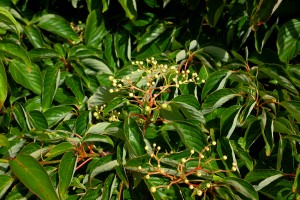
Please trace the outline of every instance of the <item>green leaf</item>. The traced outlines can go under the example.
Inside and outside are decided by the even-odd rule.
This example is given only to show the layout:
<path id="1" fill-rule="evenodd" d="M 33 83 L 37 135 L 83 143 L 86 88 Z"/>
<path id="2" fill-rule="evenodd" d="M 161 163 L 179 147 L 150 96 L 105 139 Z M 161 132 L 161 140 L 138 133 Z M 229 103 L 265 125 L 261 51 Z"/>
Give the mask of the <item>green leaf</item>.
<path id="1" fill-rule="evenodd" d="M 87 46 L 98 47 L 99 47 L 105 37 L 109 32 L 106 28 L 105 25 L 103 17 L 102 19 L 101 11 L 99 10 L 94 10 L 88 15 L 86 23 L 85 36 L 85 43 Z"/>
<path id="2" fill-rule="evenodd" d="M 32 192 L 36 194 L 40 199 L 45 200 L 59 200 L 49 176 L 48 175 L 44 168 L 32 157 L 28 155 L 24 155 L 20 154 L 13 160 L 9 162 L 11 169 L 13 172 L 28 189 Z"/>
<path id="3" fill-rule="evenodd" d="M 202 105 L 203 110 L 202 111 L 203 114 L 205 115 L 213 111 L 217 108 L 221 106 L 228 101 L 235 97 L 241 96 L 237 90 L 230 89 L 224 88 L 225 89 L 221 89 L 214 92 L 208 96 Z"/>
<path id="4" fill-rule="evenodd" d="M 203 148 L 207 145 L 207 138 L 205 134 L 201 131 L 200 127 L 193 124 L 189 122 L 183 121 L 176 121 L 169 123 L 175 128 L 179 135 L 182 141 L 188 149 L 193 149 L 199 152 L 201 152 Z"/>
<path id="5" fill-rule="evenodd" d="M 44 48 L 36 48 L 29 51 L 29 55 L 33 62 L 34 61 L 39 61 L 43 59 L 52 58 L 59 58 L 60 55 L 58 54 L 56 50 L 52 49 Z"/>
<path id="6" fill-rule="evenodd" d="M 87 127 L 87 126 L 89 122 L 89 112 L 87 111 L 83 111 L 78 117 L 76 120 L 75 125 L 75 132 L 80 135 L 83 136 L 85 134 Z"/>
<path id="7" fill-rule="evenodd" d="M 9 147 L 10 145 L 10 143 L 6 136 L 4 134 L 0 134 L 0 147 L 3 146 Z"/>
<path id="8" fill-rule="evenodd" d="M 48 122 L 49 127 L 51 127 L 55 125 L 62 120 L 67 116 L 73 113 L 73 108 L 69 106 L 55 106 L 57 107 L 52 107 L 45 112 L 44 111 L 44 116 L 45 116 Z"/>
<path id="9" fill-rule="evenodd" d="M 37 28 L 33 25 L 29 25 L 25 27 L 24 28 L 24 32 L 26 35 L 31 44 L 36 48 L 40 48 L 45 47 L 44 41 L 43 40 L 43 36 L 39 29 Z"/>
<path id="10" fill-rule="evenodd" d="M 284 101 L 279 104 L 282 105 L 294 118 L 298 121 L 296 122 L 300 122 L 300 102 L 296 101 Z"/>
<path id="11" fill-rule="evenodd" d="M 110 101 L 118 95 L 117 93 L 110 93 L 109 90 L 110 88 L 104 86 L 100 86 L 97 90 L 88 100 L 88 105 L 89 109 L 96 107 L 94 106 L 102 105 Z"/>
<path id="12" fill-rule="evenodd" d="M 115 98 L 107 104 L 103 111 L 103 115 L 105 116 L 106 115 L 110 112 L 116 109 L 117 108 L 121 107 L 126 104 L 127 100 L 126 98 L 121 98 L 117 97 Z"/>
<path id="13" fill-rule="evenodd" d="M 251 183 L 254 182 L 261 181 L 258 185 L 254 185 L 255 190 L 258 191 L 265 187 L 274 181 L 284 176 L 284 174 L 280 171 L 269 169 L 256 169 L 252 171 L 251 171 L 246 175 L 245 180 Z"/>
<path id="14" fill-rule="evenodd" d="M 129 182 L 126 172 L 122 166 L 117 166 L 115 167 L 118 177 L 119 175 L 119 177 L 123 182 L 126 186 L 128 189 L 129 187 Z"/>
<path id="15" fill-rule="evenodd" d="M 71 76 L 73 77 L 66 76 L 65 80 L 67 85 L 71 90 L 75 96 L 78 103 L 81 104 L 82 104 L 85 98 L 84 92 L 82 86 L 81 81 L 79 77 L 75 75 Z"/>
<path id="16" fill-rule="evenodd" d="M 9 67 L 9 71 L 15 81 L 20 84 L 24 87 L 28 89 L 37 94 L 41 94 L 42 88 L 42 75 L 40 70 L 38 66 L 35 64 L 32 65 L 30 72 L 29 73 L 26 69 L 26 66 L 21 62 L 16 60 L 12 60 L 10 63 Z"/>
<path id="17" fill-rule="evenodd" d="M 220 118 L 220 122 L 221 134 L 225 136 L 226 134 L 226 138 L 230 138 L 237 125 L 238 121 L 238 118 L 242 108 L 242 106 L 238 105 L 234 105 L 229 108 L 226 108 L 222 114 Z"/>
<path id="18" fill-rule="evenodd" d="M 20 37 L 20 26 L 13 16 L 10 11 L 5 9 L 4 7 L 0 7 L 0 27 L 10 31 L 15 32 L 18 36 L 19 39 Z"/>
<path id="19" fill-rule="evenodd" d="M 28 115 L 29 115 L 29 120 L 34 128 L 37 130 L 44 130 L 48 128 L 48 123 L 44 115 L 40 111 L 34 110 L 32 111 L 30 111 Z"/>
<path id="20" fill-rule="evenodd" d="M 90 179 L 94 178 L 97 175 L 103 172 L 110 171 L 114 169 L 115 167 L 119 165 L 120 164 L 116 161 L 118 160 L 112 160 L 111 161 L 111 156 L 106 157 L 108 158 L 102 157 L 104 158 L 101 158 L 96 164 L 95 162 L 96 167 L 92 170 L 91 169 L 90 175 Z M 110 158 L 110 159 L 106 159 L 109 158 Z"/>
<path id="21" fill-rule="evenodd" d="M 6 193 L 13 183 L 14 182 L 14 178 L 13 178 L 10 176 L 3 174 L 1 174 L 0 177 L 0 198 L 2 198 Z"/>
<path id="22" fill-rule="evenodd" d="M 83 142 L 101 142 L 109 144 L 113 146 L 114 146 L 114 144 L 110 137 L 105 135 L 95 134 L 89 134 L 83 138 L 82 141 Z"/>
<path id="23" fill-rule="evenodd" d="M 225 6 L 224 2 L 221 0 L 209 0 L 205 3 L 207 3 L 207 11 L 208 9 L 207 16 L 207 20 L 210 26 L 215 27 L 217 23 L 223 12 L 223 10 Z"/>
<path id="24" fill-rule="evenodd" d="M 215 46 L 206 46 L 202 48 L 201 49 L 201 50 L 215 58 L 217 58 L 219 60 L 226 62 L 230 59 L 230 56 L 228 52 L 222 48 Z"/>
<path id="25" fill-rule="evenodd" d="M 202 95 L 201 96 L 202 100 L 211 92 L 224 88 L 225 85 L 228 78 L 231 74 L 233 72 L 226 70 L 221 70 L 223 69 L 219 70 L 218 70 L 210 74 L 209 73 L 208 79 L 207 79 L 202 91 Z"/>
<path id="26" fill-rule="evenodd" d="M 111 173 L 106 179 L 104 183 L 102 197 L 101 195 L 101 199 L 106 200 L 110 200 L 112 196 L 112 192 L 111 192 L 113 189 L 113 185 L 114 181 L 116 178 L 115 174 Z"/>
<path id="27" fill-rule="evenodd" d="M 242 194 L 247 197 L 251 199 L 256 199 L 258 200 L 259 198 L 258 194 L 255 190 L 253 186 L 247 182 L 241 179 L 232 177 L 226 177 L 223 179 L 224 183 L 226 183 L 234 187 L 236 191 L 240 192 Z"/>
<path id="28" fill-rule="evenodd" d="M 77 161 L 77 156 L 74 155 L 74 152 L 70 151 L 70 152 L 64 154 L 61 160 L 59 167 L 58 173 L 59 177 L 58 192 L 61 199 L 67 199 L 67 197 L 68 187 L 69 187 L 76 169 Z"/>
<path id="29" fill-rule="evenodd" d="M 276 10 L 279 6 L 282 1 L 283 0 L 260 0 L 258 4 L 254 10 L 253 14 L 251 16 L 251 27 L 254 31 L 258 29 L 257 28 L 263 24 L 268 21 L 271 16 Z"/>
<path id="30" fill-rule="evenodd" d="M 41 17 L 39 22 L 38 25 L 41 28 L 47 31 L 57 35 L 64 38 L 76 42 L 74 43 L 79 43 L 80 41 L 78 38 L 77 34 L 74 31 L 70 25 L 65 19 L 60 16 L 53 14 L 46 14 Z"/>
<path id="31" fill-rule="evenodd" d="M 271 151 L 273 150 L 274 146 L 274 139 L 273 132 L 274 128 L 273 123 L 273 116 L 271 116 L 271 114 L 267 112 L 265 108 L 264 107 L 262 111 L 261 124 L 261 129 L 262 133 L 266 146 L 265 145 L 266 151 L 266 155 L 269 156 L 271 155 Z"/>
<path id="32" fill-rule="evenodd" d="M 1 110 L 4 103 L 7 97 L 8 87 L 6 72 L 4 67 L 2 61 L 0 61 L 0 86 L 1 84 L 0 93 L 0 110 Z"/>
<path id="33" fill-rule="evenodd" d="M 293 192 L 295 193 L 299 193 L 300 191 L 300 167 L 299 163 L 296 171 L 296 173 L 294 183 L 292 189 Z"/>
<path id="34" fill-rule="evenodd" d="M 15 119 L 19 125 L 23 130 L 28 130 L 28 127 L 25 115 L 25 111 L 23 107 L 19 104 L 15 105 L 15 106 L 12 111 L 14 112 L 12 112 L 13 114 Z"/>
<path id="35" fill-rule="evenodd" d="M 180 95 L 171 100 L 169 104 L 172 106 L 176 105 L 181 111 L 188 120 L 196 120 L 204 124 L 205 123 L 205 119 L 203 115 L 199 110 L 200 106 L 199 102 L 197 100 L 194 95 Z"/>
<path id="36" fill-rule="evenodd" d="M 300 20 L 299 18 L 297 19 L 293 19 L 285 23 L 280 29 L 277 38 L 277 45 L 278 53 L 280 60 L 284 62 L 288 62 L 300 53 Z"/>
<path id="37" fill-rule="evenodd" d="M 250 172 L 251 170 L 252 172 L 254 165 L 253 167 L 253 162 L 251 158 L 247 152 L 243 149 L 241 147 L 238 143 L 239 142 L 233 141 L 235 140 L 230 140 L 230 144 L 235 153 L 244 163 Z"/>
<path id="38" fill-rule="evenodd" d="M 143 155 L 144 153 L 144 149 L 145 145 L 143 139 L 143 135 L 142 131 L 139 127 L 135 120 L 130 117 L 128 117 L 125 119 L 124 126 L 124 136 L 125 134 L 127 149 L 128 147 L 130 154 L 129 152 L 130 157 L 134 157 Z"/>
<path id="39" fill-rule="evenodd" d="M 49 108 L 51 107 L 53 99 L 54 99 L 59 83 L 60 75 L 60 70 L 56 69 L 53 67 L 48 67 L 45 74 L 43 86 L 42 95 L 42 107 L 43 111 L 45 111 Z"/>
<path id="40" fill-rule="evenodd" d="M 261 66 L 260 65 L 258 69 L 271 78 L 277 81 L 282 86 L 295 94 L 299 94 L 298 90 L 296 89 L 291 80 L 290 76 L 287 72 L 282 66 L 274 64 L 265 64 Z"/>
<path id="41" fill-rule="evenodd" d="M 94 124 L 91 126 L 89 128 L 87 132 L 87 134 L 92 133 L 100 134 L 105 130 L 108 125 L 110 125 L 110 123 L 106 122 L 99 122 L 101 123 Z"/>
<path id="42" fill-rule="evenodd" d="M 46 155 L 46 157 L 53 158 L 59 155 L 63 154 L 68 151 L 72 150 L 74 147 L 74 145 L 69 142 L 63 142 L 61 143 L 60 143 L 56 145 L 52 148 L 51 149 Z"/>
<path id="43" fill-rule="evenodd" d="M 118 0 L 119 4 L 120 3 L 123 8 L 125 12 L 127 17 L 131 20 L 133 20 L 137 15 L 137 9 L 136 0 Z"/>
<path id="44" fill-rule="evenodd" d="M 81 63 L 86 67 L 92 69 L 92 70 L 97 72 L 99 74 L 111 74 L 109 75 L 113 74 L 113 73 L 106 63 L 105 63 L 102 61 L 98 59 L 90 58 L 85 58 L 81 60 Z"/>
<path id="45" fill-rule="evenodd" d="M 24 67 L 29 73 L 31 70 L 32 64 L 28 54 L 26 50 L 22 48 L 23 47 L 19 45 L 11 42 L 1 41 L 0 42 L 0 52 L 1 52 L 6 56 L 11 57 L 9 58 L 14 58 L 20 61 L 21 64 L 25 66 Z"/>
<path id="46" fill-rule="evenodd" d="M 156 22 L 155 24 L 151 25 L 143 35 L 139 39 L 137 47 L 137 52 L 139 52 L 142 48 L 144 46 L 152 42 L 156 39 L 163 33 L 164 33 L 167 28 L 167 24 L 163 22 L 159 23 Z"/>

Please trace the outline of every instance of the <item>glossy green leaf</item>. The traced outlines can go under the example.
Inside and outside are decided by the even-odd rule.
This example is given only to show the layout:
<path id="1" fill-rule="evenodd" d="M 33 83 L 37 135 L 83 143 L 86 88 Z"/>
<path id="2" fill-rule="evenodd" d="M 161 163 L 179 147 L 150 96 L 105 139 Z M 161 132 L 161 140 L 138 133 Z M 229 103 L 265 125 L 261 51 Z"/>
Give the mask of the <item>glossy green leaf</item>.
<path id="1" fill-rule="evenodd" d="M 81 81 L 79 77 L 74 75 L 74 76 L 71 77 L 67 76 L 66 76 L 65 80 L 67 85 L 71 90 L 75 96 L 77 101 L 79 104 L 83 103 L 84 99 L 85 99 L 85 95 L 83 90 Z"/>
<path id="2" fill-rule="evenodd" d="M 39 68 L 36 64 L 32 64 L 32 66 L 30 72 L 28 72 L 25 65 L 21 62 L 16 60 L 12 60 L 10 63 L 9 67 L 9 71 L 12 76 L 16 82 L 20 84 L 24 87 L 28 89 L 37 94 L 41 94 L 42 88 L 42 76 L 41 72 Z"/>
<path id="3" fill-rule="evenodd" d="M 113 146 L 114 146 L 114 144 L 111 138 L 105 135 L 95 134 L 89 134 L 83 138 L 82 141 L 83 142 L 101 142 L 109 144 Z"/>
<path id="4" fill-rule="evenodd" d="M 46 70 L 46 72 L 44 78 L 42 94 L 42 107 L 43 111 L 44 111 L 51 107 L 52 103 L 53 100 L 56 93 L 57 88 L 58 88 L 60 76 L 60 70 L 56 69 L 52 67 L 48 67 Z"/>
<path id="5" fill-rule="evenodd" d="M 67 197 L 68 187 L 69 187 L 76 169 L 77 161 L 77 156 L 74 155 L 74 152 L 70 151 L 70 152 L 64 154 L 61 160 L 59 167 L 58 173 L 59 177 L 58 192 L 61 199 L 67 199 Z"/>
<path id="6" fill-rule="evenodd" d="M 86 67 L 91 69 L 95 71 L 99 74 L 113 74 L 113 73 L 106 63 L 101 60 L 92 58 L 85 58 L 81 60 L 81 63 Z"/>
<path id="7" fill-rule="evenodd" d="M 118 160 L 111 160 L 111 159 L 109 160 L 105 159 L 108 161 L 104 162 L 100 162 L 102 163 L 100 164 L 99 160 L 95 165 L 99 165 L 97 166 L 92 170 L 91 169 L 90 176 L 91 179 L 97 175 L 103 172 L 111 171 L 112 170 L 117 166 L 120 164 L 116 161 Z M 101 160 L 102 161 L 103 159 Z"/>
<path id="8" fill-rule="evenodd" d="M 13 109 L 12 112 L 16 120 L 20 127 L 24 130 L 28 130 L 28 125 L 26 120 L 25 111 L 23 107 L 21 105 L 17 104 Z"/>
<path id="9" fill-rule="evenodd" d="M 272 117 L 264 108 L 262 112 L 261 124 L 261 128 L 263 137 L 265 142 L 266 154 L 268 156 L 270 156 L 272 149 L 273 151 L 274 145 L 274 141 L 273 130 L 274 132 L 273 119 Z"/>
<path id="10" fill-rule="evenodd" d="M 223 1 L 221 0 L 209 0 L 206 2 L 207 6 L 207 11 L 208 9 L 207 16 L 207 20 L 210 26 L 215 27 L 218 21 L 223 13 L 223 10 L 225 5 Z"/>
<path id="11" fill-rule="evenodd" d="M 33 127 L 37 130 L 44 130 L 48 128 L 48 123 L 44 115 L 40 111 L 34 110 L 29 112 L 29 120 L 32 125 L 32 127 Z"/>
<path id="12" fill-rule="evenodd" d="M 203 114 L 205 115 L 213 111 L 235 97 L 241 96 L 238 91 L 231 89 L 224 88 L 226 89 L 221 89 L 214 92 L 208 96 L 202 105 L 203 110 L 202 111 Z"/>
<path id="13" fill-rule="evenodd" d="M 40 48 L 45 47 L 44 41 L 43 40 L 43 36 L 39 29 L 33 25 L 29 25 L 24 28 L 24 32 L 26 35 L 31 44 L 36 48 Z"/>
<path id="14" fill-rule="evenodd" d="M 1 52 L 5 55 L 3 56 L 8 56 L 8 57 L 17 59 L 23 66 L 24 64 L 24 68 L 29 72 L 31 71 L 32 64 L 28 54 L 26 50 L 21 46 L 15 43 L 10 42 L 0 41 L 0 52 Z"/>
<path id="15" fill-rule="evenodd" d="M 228 78 L 232 72 L 227 70 L 218 70 L 210 74 L 209 75 L 206 81 L 202 91 L 202 95 L 201 96 L 202 100 L 205 99 L 205 98 L 209 93 L 219 89 L 225 88 L 224 87 L 226 83 Z"/>
<path id="16" fill-rule="evenodd" d="M 128 189 L 129 187 L 129 182 L 126 172 L 122 166 L 117 166 L 115 167 L 116 171 L 116 172 L 118 176 L 123 182 L 126 186 Z"/>
<path id="17" fill-rule="evenodd" d="M 201 131 L 200 127 L 195 125 L 192 123 L 184 121 L 175 121 L 170 123 L 172 124 L 170 125 L 174 126 L 174 127 L 178 133 L 182 141 L 188 149 L 193 149 L 199 152 L 207 145 L 207 139 L 205 134 Z"/>
<path id="18" fill-rule="evenodd" d="M 167 28 L 167 24 L 162 22 L 163 23 L 156 23 L 150 26 L 147 30 L 148 31 L 144 33 L 139 40 L 137 47 L 137 51 L 139 52 L 142 48 L 143 47 L 147 44 L 151 43 L 152 42 L 156 39 L 163 33 L 164 33 Z"/>
<path id="19" fill-rule="evenodd" d="M 300 102 L 296 101 L 284 101 L 279 104 L 281 105 L 296 119 L 299 123 L 300 121 Z"/>
<path id="20" fill-rule="evenodd" d="M 251 26 L 253 30 L 257 30 L 260 26 L 268 21 L 271 16 L 276 10 L 279 6 L 281 4 L 282 0 L 261 0 L 257 5 L 251 17 Z"/>
<path id="21" fill-rule="evenodd" d="M 269 169 L 256 169 L 252 171 L 251 171 L 246 175 L 245 180 L 251 183 L 251 182 L 255 182 L 259 181 L 261 182 L 257 185 L 253 185 L 257 192 L 258 191 L 265 187 L 274 181 L 284 176 L 284 174 L 280 171 Z"/>
<path id="22" fill-rule="evenodd" d="M 74 147 L 74 145 L 69 142 L 64 142 L 60 143 L 56 145 L 52 148 L 51 149 L 46 155 L 47 157 L 52 158 L 65 153 L 66 152 L 72 150 Z"/>
<path id="23" fill-rule="evenodd" d="M 116 177 L 115 174 L 113 174 L 113 173 L 109 175 L 106 179 L 104 183 L 103 192 L 101 198 L 101 199 L 106 200 L 110 200 L 112 195 L 112 192 L 111 192 L 113 189 L 113 184 Z"/>
<path id="24" fill-rule="evenodd" d="M 259 198 L 258 194 L 255 190 L 253 186 L 247 182 L 241 179 L 232 177 L 226 177 L 222 180 L 224 180 L 224 183 L 226 183 L 232 186 L 235 190 L 239 192 L 248 198 L 255 200 L 256 199 L 258 200 Z"/>
<path id="25" fill-rule="evenodd" d="M 230 140 L 230 144 L 236 155 L 243 161 L 245 165 L 248 169 L 250 171 L 252 171 L 254 166 L 253 162 L 248 152 L 247 152 L 243 149 L 241 147 L 236 141 L 232 140 Z"/>
<path id="26" fill-rule="evenodd" d="M 222 61 L 227 62 L 229 60 L 230 56 L 228 52 L 222 48 L 215 46 L 206 46 L 202 48 L 201 49 L 201 50 L 215 58 Z"/>
<path id="27" fill-rule="evenodd" d="M 57 35 L 64 38 L 76 42 L 74 43 L 79 43 L 80 41 L 78 38 L 77 34 L 74 31 L 70 25 L 65 19 L 60 16 L 53 14 L 46 14 L 41 17 L 39 22 L 38 25 L 41 28 L 47 31 Z"/>
<path id="28" fill-rule="evenodd" d="M 143 155 L 144 153 L 144 147 L 145 145 L 143 139 L 143 135 L 142 131 L 138 125 L 135 120 L 130 117 L 127 117 L 127 119 L 125 119 L 124 128 L 124 136 L 125 134 L 127 149 L 128 147 L 130 157 L 134 157 Z"/>
<path id="29" fill-rule="evenodd" d="M 169 105 L 178 107 L 187 119 L 196 120 L 204 124 L 205 123 L 205 119 L 202 113 L 199 111 L 200 105 L 194 95 L 181 95 L 176 97 L 170 101 Z"/>
<path id="30" fill-rule="evenodd" d="M 55 125 L 69 115 L 73 113 L 73 108 L 69 106 L 55 106 L 57 107 L 52 107 L 45 112 L 44 111 L 44 116 L 45 116 L 48 122 L 49 127 L 51 127 Z"/>
<path id="31" fill-rule="evenodd" d="M 94 11 L 90 12 L 87 18 L 86 24 L 85 35 L 85 43 L 87 46 L 98 47 L 99 47 L 105 37 L 108 33 L 108 31 L 105 26 L 104 20 L 103 18 L 100 10 L 92 10 Z"/>
<path id="32" fill-rule="evenodd" d="M 300 19 L 292 19 L 284 24 L 280 29 L 277 38 L 277 45 L 278 53 L 280 60 L 284 62 L 288 62 L 292 59 L 299 54 L 300 48 L 300 42 L 299 38 L 300 30 Z"/>
<path id="33" fill-rule="evenodd" d="M 8 139 L 4 134 L 0 134 L 0 148 L 1 146 L 5 146 L 9 147 L 10 145 L 10 143 Z"/>
<path id="34" fill-rule="evenodd" d="M 242 107 L 238 105 L 234 105 L 229 108 L 226 108 L 222 114 L 220 118 L 220 122 L 221 134 L 225 136 L 226 134 L 226 138 L 230 138 L 237 125 L 238 121 L 238 118 L 241 111 Z"/>
<path id="35" fill-rule="evenodd" d="M 20 180 L 23 184 L 40 198 L 40 199 L 45 200 L 54 199 L 52 200 L 57 200 L 59 199 L 55 191 L 52 183 L 49 176 L 48 175 L 44 168 L 32 157 L 28 155 L 24 155 L 20 154 L 14 159 L 9 162 L 11 169 L 13 172 Z"/>
<path id="36" fill-rule="evenodd" d="M 58 58 L 59 56 L 59 55 L 56 51 L 56 50 L 48 48 L 36 48 L 29 51 L 29 55 L 32 61 L 39 61 L 43 59 L 52 58 Z"/>
<path id="37" fill-rule="evenodd" d="M 282 66 L 274 64 L 265 64 L 259 67 L 260 72 L 261 71 L 265 74 L 271 78 L 276 80 L 277 82 L 278 80 L 278 84 L 282 86 L 295 94 L 299 94 L 299 92 L 295 87 L 292 82 L 290 76 Z"/>
<path id="38" fill-rule="evenodd" d="M 300 189 L 300 165 L 298 165 L 295 176 L 294 185 L 293 183 L 292 191 L 295 193 L 299 193 Z"/>
<path id="39" fill-rule="evenodd" d="M 20 27 L 18 23 L 13 16 L 10 11 L 4 8 L 5 7 L 0 7 L 0 27 L 10 31 L 15 32 L 18 36 L 20 39 Z"/>
<path id="40" fill-rule="evenodd" d="M 75 132 L 80 135 L 83 136 L 85 134 L 89 121 L 89 112 L 85 111 L 81 113 L 76 120 L 75 125 Z"/>
<path id="41" fill-rule="evenodd" d="M 1 197 L 2 199 L 5 194 L 9 189 L 13 183 L 14 182 L 14 178 L 13 178 L 10 176 L 1 174 L 0 177 L 0 199 Z"/>
<path id="42" fill-rule="evenodd" d="M 118 1 L 121 5 L 123 8 L 125 12 L 127 17 L 131 20 L 132 20 L 136 17 L 137 13 L 137 9 L 136 0 L 118 0 Z"/>
<path id="43" fill-rule="evenodd" d="M 0 109 L 1 109 L 7 97 L 8 90 L 8 86 L 6 72 L 2 62 L 0 60 L 0 86 L 1 84 L 0 93 Z"/>
<path id="44" fill-rule="evenodd" d="M 94 124 L 88 128 L 90 129 L 87 130 L 87 134 L 91 133 L 100 134 L 106 129 L 109 124 L 110 126 L 110 123 L 108 122 L 100 122 L 96 124 Z"/>
<path id="45" fill-rule="evenodd" d="M 88 101 L 88 105 L 89 109 L 96 107 L 94 106 L 102 105 L 109 102 L 110 101 L 118 95 L 117 93 L 110 93 L 109 90 L 110 88 L 104 86 L 100 86 L 94 94 L 90 97 Z"/>

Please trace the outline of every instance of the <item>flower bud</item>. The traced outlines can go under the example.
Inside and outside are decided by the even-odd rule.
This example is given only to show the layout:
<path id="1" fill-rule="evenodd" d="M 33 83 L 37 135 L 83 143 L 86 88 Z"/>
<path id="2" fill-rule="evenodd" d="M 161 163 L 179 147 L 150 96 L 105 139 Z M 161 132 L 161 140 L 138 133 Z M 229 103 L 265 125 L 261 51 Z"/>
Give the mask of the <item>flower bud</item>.
<path id="1" fill-rule="evenodd" d="M 156 187 L 152 186 L 150 189 L 151 193 L 155 193 L 156 191 Z"/>

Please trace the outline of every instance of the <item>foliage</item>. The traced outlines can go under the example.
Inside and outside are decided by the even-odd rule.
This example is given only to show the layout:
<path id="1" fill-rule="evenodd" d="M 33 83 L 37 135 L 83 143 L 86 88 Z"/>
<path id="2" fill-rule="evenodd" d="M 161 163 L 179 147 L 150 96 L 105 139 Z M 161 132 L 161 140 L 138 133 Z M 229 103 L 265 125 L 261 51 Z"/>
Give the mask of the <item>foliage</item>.
<path id="1" fill-rule="evenodd" d="M 228 1 L 214 0 L 139 0 L 38 1 L 2 0 L 0 6 L 0 117 L 0 198 L 8 199 L 136 199 L 297 199 L 300 188 L 299 141 L 300 104 L 299 91 L 299 35 L 300 31 L 299 10 L 296 0 L 259 1 L 241 0 Z"/>

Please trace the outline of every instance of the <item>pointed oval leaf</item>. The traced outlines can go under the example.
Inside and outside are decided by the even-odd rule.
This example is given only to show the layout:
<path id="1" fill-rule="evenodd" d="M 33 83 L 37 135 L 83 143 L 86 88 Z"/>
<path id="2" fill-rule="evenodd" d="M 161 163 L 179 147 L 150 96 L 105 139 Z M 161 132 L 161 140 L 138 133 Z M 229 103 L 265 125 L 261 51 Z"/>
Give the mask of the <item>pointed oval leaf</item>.
<path id="1" fill-rule="evenodd" d="M 0 52 L 1 52 L 5 55 L 11 58 L 14 58 L 20 61 L 24 66 L 27 71 L 30 71 L 31 69 L 31 61 L 29 55 L 28 55 L 26 50 L 22 48 L 23 47 L 19 45 L 11 42 L 1 41 L 0 42 Z"/>
<path id="2" fill-rule="evenodd" d="M 16 60 L 12 60 L 10 63 L 9 67 L 9 71 L 15 81 L 20 84 L 24 87 L 28 89 L 37 94 L 41 94 L 42 88 L 42 75 L 39 67 L 35 64 L 32 65 L 30 72 L 27 71 L 25 64 L 24 64 L 21 62 Z"/>
<path id="3" fill-rule="evenodd" d="M 300 122 L 300 102 L 298 101 L 283 101 L 285 102 L 281 102 L 280 105 L 282 105 L 294 118 L 298 121 L 296 122 Z"/>
<path id="4" fill-rule="evenodd" d="M 29 119 L 29 120 L 34 128 L 37 130 L 44 130 L 48 128 L 48 123 L 45 117 L 41 112 L 37 110 L 32 110 L 34 111 L 30 111 L 28 115 Z"/>
<path id="5" fill-rule="evenodd" d="M 29 25 L 25 27 L 24 28 L 24 32 L 26 35 L 31 44 L 36 48 L 40 48 L 45 46 L 44 43 L 43 39 L 43 35 L 41 33 L 39 29 L 38 29 L 33 25 Z"/>
<path id="6" fill-rule="evenodd" d="M 74 145 L 69 142 L 63 142 L 61 143 L 60 143 L 56 145 L 52 148 L 51 149 L 46 155 L 46 157 L 52 158 L 62 154 L 73 149 L 74 147 Z"/>
<path id="7" fill-rule="evenodd" d="M 182 141 L 185 145 L 187 148 L 196 150 L 196 151 L 200 152 L 207 144 L 207 138 L 204 133 L 203 133 L 199 127 L 191 123 L 184 121 L 176 121 L 170 123 L 172 124 L 177 131 Z"/>
<path id="8" fill-rule="evenodd" d="M 297 19 L 293 19 L 285 23 L 280 29 L 277 38 L 277 44 L 278 54 L 281 61 L 286 62 L 290 61 L 292 59 L 299 54 L 300 50 L 300 42 L 299 38 L 300 32 L 300 20 L 299 18 Z"/>
<path id="9" fill-rule="evenodd" d="M 88 15 L 86 23 L 85 36 L 85 43 L 87 46 L 98 47 L 102 43 L 104 38 L 109 32 L 106 28 L 105 25 L 103 17 L 102 19 L 102 14 L 100 10 L 94 10 Z"/>
<path id="10" fill-rule="evenodd" d="M 0 7 L 0 20 L 1 28 L 3 28 L 10 31 L 17 33 L 17 34 L 20 39 L 20 30 L 18 22 L 17 22 L 13 16 L 10 11 L 6 10 L 4 7 Z"/>
<path id="11" fill-rule="evenodd" d="M 131 20 L 133 20 L 137 15 L 137 9 L 136 0 L 118 0 L 121 5 L 123 8 L 125 12 L 127 17 Z"/>
<path id="12" fill-rule="evenodd" d="M 67 199 L 67 192 L 71 182 L 76 168 L 77 162 L 77 156 L 74 155 L 74 152 L 71 151 L 64 154 L 60 163 L 58 172 L 59 178 L 58 191 L 61 198 L 62 199 Z"/>
<path id="13" fill-rule="evenodd" d="M 50 178 L 45 170 L 39 163 L 39 162 L 32 157 L 28 155 L 20 154 L 14 159 L 9 162 L 11 169 L 13 172 L 26 187 L 32 192 L 37 195 L 40 199 L 45 200 L 59 200 L 59 199 L 55 191 L 52 183 Z"/>
<path id="14" fill-rule="evenodd" d="M 89 112 L 87 111 L 83 111 L 78 117 L 76 120 L 75 125 L 75 132 L 80 135 L 82 136 L 84 135 L 87 128 L 87 126 L 89 122 Z"/>
<path id="15" fill-rule="evenodd" d="M 77 34 L 74 31 L 70 25 L 65 19 L 60 16 L 53 14 L 46 14 L 41 17 L 39 22 L 38 25 L 41 28 L 52 33 L 67 39 L 74 41 L 75 43 L 79 43 L 80 41 L 78 38 Z"/>
<path id="16" fill-rule="evenodd" d="M 2 199 L 2 198 L 6 193 L 13 183 L 14 182 L 14 178 L 13 178 L 10 176 L 3 174 L 1 175 L 0 176 L 0 199 Z"/>
<path id="17" fill-rule="evenodd" d="M 126 140 L 126 143 L 130 153 L 132 157 L 139 156 L 140 156 L 144 154 L 144 147 L 145 145 L 143 139 L 143 134 L 141 130 L 135 120 L 130 117 L 127 117 L 124 124 L 124 132 Z"/>
<path id="18" fill-rule="evenodd" d="M 52 107 L 45 112 L 44 113 L 45 116 L 48 122 L 49 127 L 51 127 L 55 125 L 65 118 L 68 115 L 73 113 L 73 108 L 69 106 L 55 106 L 57 107 Z"/>
<path id="19" fill-rule="evenodd" d="M 254 200 L 258 200 L 259 198 L 258 194 L 255 190 L 253 186 L 249 183 L 241 179 L 232 177 L 226 177 L 223 179 L 224 183 L 226 183 L 232 186 L 239 192 L 245 196 L 249 198 Z"/>
<path id="20" fill-rule="evenodd" d="M 0 86 L 1 84 L 0 91 L 0 111 L 7 97 L 8 87 L 6 72 L 4 67 L 2 61 L 0 61 Z"/>
<path id="21" fill-rule="evenodd" d="M 44 81 L 42 95 L 42 107 L 43 111 L 44 111 L 51 107 L 52 102 L 55 96 L 59 83 L 60 75 L 60 71 L 57 69 L 53 67 L 47 67 L 46 72 L 44 77 Z"/>
<path id="22" fill-rule="evenodd" d="M 82 141 L 83 142 L 101 142 L 109 144 L 113 146 L 114 146 L 114 144 L 110 137 L 105 135 L 93 134 L 89 134 L 83 138 Z"/>

